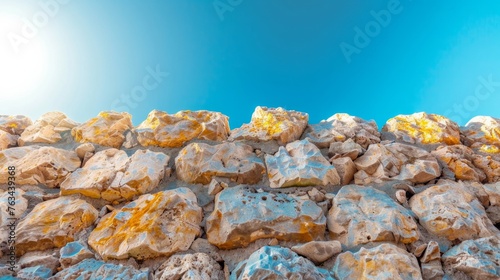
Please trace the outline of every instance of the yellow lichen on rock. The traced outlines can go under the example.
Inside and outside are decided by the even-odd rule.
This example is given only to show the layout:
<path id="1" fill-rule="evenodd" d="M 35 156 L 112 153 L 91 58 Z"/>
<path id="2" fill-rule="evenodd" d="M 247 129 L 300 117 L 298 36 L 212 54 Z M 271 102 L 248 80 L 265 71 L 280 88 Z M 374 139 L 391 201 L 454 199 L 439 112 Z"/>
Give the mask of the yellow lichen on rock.
<path id="1" fill-rule="evenodd" d="M 15 135 L 21 135 L 21 134 L 26 128 L 32 124 L 32 123 L 31 119 L 25 116 L 19 115 L 12 116 L 6 115 L 0 115 L 0 130 L 2 130 L 10 134 Z"/>
<path id="2" fill-rule="evenodd" d="M 230 138 L 232 140 L 248 140 L 263 141 L 276 140 L 281 144 L 286 144 L 299 139 L 307 125 L 308 121 L 308 114 L 294 111 L 288 111 L 281 108 L 268 108 L 257 106 L 249 124 L 245 124 L 241 127 L 232 131 Z"/>
<path id="3" fill-rule="evenodd" d="M 85 123 L 72 129 L 71 133 L 76 142 L 84 143 L 86 142 L 90 142 L 109 147 L 120 148 L 125 139 L 124 132 L 127 130 L 132 129 L 131 115 L 125 112 L 119 113 L 110 111 L 108 112 L 100 112 L 97 117 L 91 119 Z"/>
<path id="4" fill-rule="evenodd" d="M 89 245 L 105 259 L 125 259 L 133 257 L 139 260 L 163 256 L 169 256 L 177 252 L 188 250 L 195 237 L 200 234 L 200 225 L 202 218 L 202 209 L 198 206 L 196 196 L 192 191 L 186 188 L 179 188 L 173 190 L 144 195 L 120 209 L 113 212 L 103 217 L 88 239 Z"/>
<path id="5" fill-rule="evenodd" d="M 93 206 L 82 200 L 69 197 L 62 197 L 50 200 L 37 204 L 33 210 L 24 218 L 20 222 L 18 226 L 17 233 L 16 248 L 18 257 L 29 251 L 36 251 L 62 247 L 68 243 L 74 241 L 76 235 L 80 232 L 94 223 L 98 216 L 98 212 Z"/>
<path id="6" fill-rule="evenodd" d="M 196 139 L 218 141 L 222 141 L 227 139 L 229 131 L 228 117 L 218 112 L 202 111 L 181 111 L 173 115 L 157 110 L 154 110 L 148 114 L 148 118 L 137 127 L 138 142 L 143 146 L 151 146 L 168 147 L 172 148 L 181 146 L 192 139 Z"/>
<path id="7" fill-rule="evenodd" d="M 411 115 L 399 115 L 393 118 L 389 119 L 382 129 L 384 131 L 394 133 L 397 138 L 410 143 L 433 144 L 445 144 L 449 145 L 460 144 L 460 133 L 458 125 L 447 118 L 436 114 L 416 113 Z"/>

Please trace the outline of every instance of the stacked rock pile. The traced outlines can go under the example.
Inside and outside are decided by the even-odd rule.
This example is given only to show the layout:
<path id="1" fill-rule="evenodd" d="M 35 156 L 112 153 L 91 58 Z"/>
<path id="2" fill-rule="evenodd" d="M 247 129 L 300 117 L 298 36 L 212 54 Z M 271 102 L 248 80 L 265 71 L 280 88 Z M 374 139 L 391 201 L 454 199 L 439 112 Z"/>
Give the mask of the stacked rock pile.
<path id="1" fill-rule="evenodd" d="M 500 119 L 482 116 L 473 118 L 464 128 L 442 116 L 423 113 L 397 116 L 389 120 L 380 130 L 374 122 L 345 114 L 337 114 L 317 124 L 309 124 L 307 113 L 274 108 L 257 107 L 249 123 L 230 131 L 227 115 L 207 111 L 186 111 L 170 114 L 154 110 L 135 128 L 128 113 L 104 112 L 82 124 L 76 123 L 60 112 L 47 113 L 34 122 L 25 116 L 0 116 L 0 275 L 7 279 L 367 279 L 500 279 Z"/>

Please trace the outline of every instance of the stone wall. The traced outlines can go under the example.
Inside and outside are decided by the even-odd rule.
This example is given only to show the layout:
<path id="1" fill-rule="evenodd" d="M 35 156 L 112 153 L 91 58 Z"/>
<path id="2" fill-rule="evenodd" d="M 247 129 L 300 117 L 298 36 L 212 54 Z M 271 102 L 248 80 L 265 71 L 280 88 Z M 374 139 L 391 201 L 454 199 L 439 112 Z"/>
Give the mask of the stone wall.
<path id="1" fill-rule="evenodd" d="M 396 116 L 379 129 L 375 123 L 345 114 L 337 114 L 317 124 L 310 124 L 306 113 L 274 108 L 257 107 L 249 123 L 230 131 L 227 115 L 207 111 L 183 111 L 172 115 L 154 110 L 135 128 L 128 113 L 104 112 L 82 124 L 76 123 L 60 112 L 47 113 L 34 122 L 25 116 L 0 116 L 0 152 L 1 250 L 0 275 L 12 275 L 20 279 L 97 279 L 260 279 L 440 279 L 500 279 L 500 119 L 476 116 L 464 128 L 442 116 L 422 113 Z"/>

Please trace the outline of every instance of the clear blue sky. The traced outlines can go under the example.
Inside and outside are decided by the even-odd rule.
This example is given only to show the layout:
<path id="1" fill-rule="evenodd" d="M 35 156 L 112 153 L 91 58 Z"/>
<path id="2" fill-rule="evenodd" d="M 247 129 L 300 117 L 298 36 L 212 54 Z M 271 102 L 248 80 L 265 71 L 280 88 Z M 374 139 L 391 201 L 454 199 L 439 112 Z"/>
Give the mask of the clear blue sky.
<path id="1" fill-rule="evenodd" d="M 389 117 L 421 111 L 443 114 L 463 124 L 474 115 L 500 116 L 500 2 L 495 0 L 475 1 L 434 1 L 400 0 L 368 1 L 288 0 L 266 1 L 232 0 L 210 1 L 179 0 L 175 1 L 120 1 L 74 0 L 43 8 L 41 3 L 50 3 L 57 0 L 17 1 L 0 0 L 0 59 L 11 61 L 0 67 L 0 114 L 25 114 L 35 119 L 45 112 L 59 109 L 81 123 L 103 110 L 126 109 L 131 113 L 135 124 L 140 123 L 153 108 L 173 113 L 186 109 L 219 111 L 229 116 L 231 127 L 235 128 L 249 121 L 255 106 L 283 107 L 309 113 L 311 123 L 318 122 L 340 111 L 376 121 L 380 128 Z M 157 68 L 166 74 L 151 78 L 150 72 Z M 37 30 L 30 33 L 26 21 L 34 24 Z M 366 27 L 371 35 L 366 39 Z M 377 16 L 381 23 L 373 22 Z"/>

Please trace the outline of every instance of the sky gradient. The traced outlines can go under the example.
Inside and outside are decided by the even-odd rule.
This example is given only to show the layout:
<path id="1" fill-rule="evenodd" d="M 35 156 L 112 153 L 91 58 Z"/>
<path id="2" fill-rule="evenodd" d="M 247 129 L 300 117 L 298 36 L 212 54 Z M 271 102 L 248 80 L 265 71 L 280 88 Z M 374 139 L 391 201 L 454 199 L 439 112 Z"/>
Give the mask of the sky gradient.
<path id="1" fill-rule="evenodd" d="M 500 116 L 500 2 L 491 0 L 455 2 L 449 1 L 333 1 L 321 0 L 299 1 L 292 0 L 262 1 L 232 0 L 210 1 L 134 1 L 60 0 L 16 1 L 0 0 L 0 114 L 23 114 L 35 119 L 45 112 L 59 110 L 81 123 L 105 110 L 125 110 L 132 114 L 134 124 L 140 124 L 153 109 L 174 113 L 181 110 L 208 110 L 221 112 L 230 117 L 231 129 L 249 121 L 255 106 L 281 107 L 309 113 L 311 123 L 316 123 L 336 113 L 345 113 L 376 121 L 380 129 L 389 117 L 423 111 L 445 115 L 462 125 L 475 115 Z"/>

